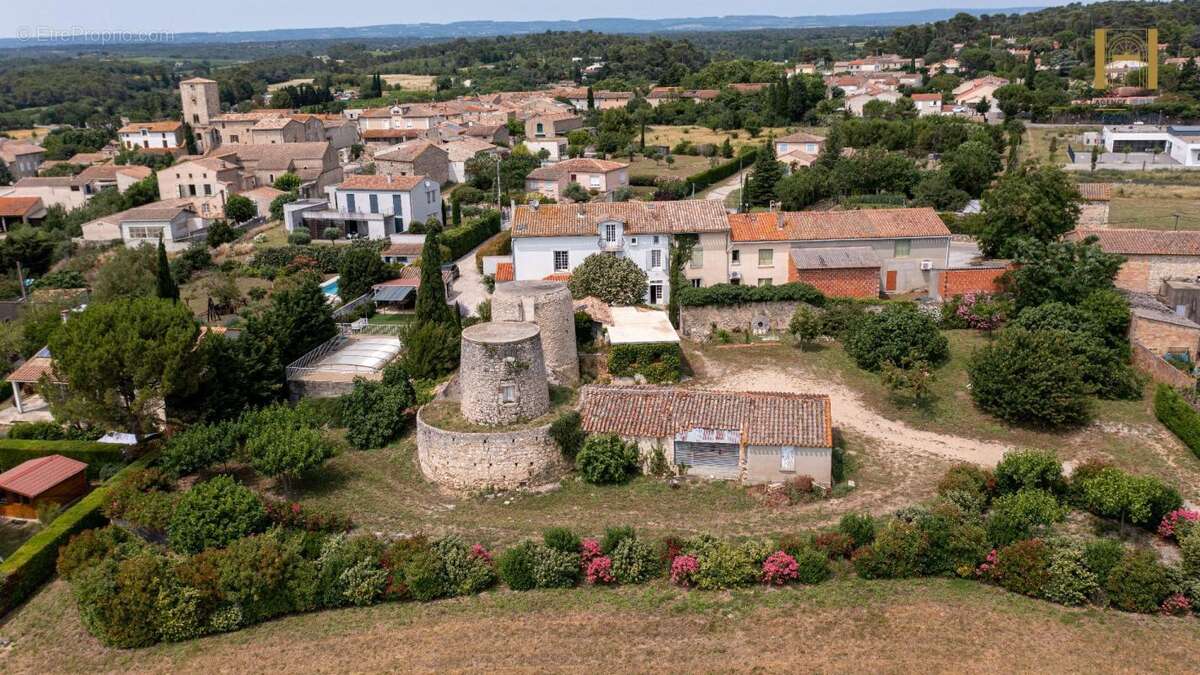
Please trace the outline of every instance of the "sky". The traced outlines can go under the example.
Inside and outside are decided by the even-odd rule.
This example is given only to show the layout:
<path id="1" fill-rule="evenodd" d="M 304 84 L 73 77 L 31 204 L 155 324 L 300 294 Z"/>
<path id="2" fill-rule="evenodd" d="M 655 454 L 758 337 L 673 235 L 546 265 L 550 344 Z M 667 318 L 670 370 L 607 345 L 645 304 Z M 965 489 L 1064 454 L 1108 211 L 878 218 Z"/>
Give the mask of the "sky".
<path id="1" fill-rule="evenodd" d="M 545 2 L 499 3 L 494 0 L 460 0 L 450 3 L 424 3 L 401 0 L 356 0 L 343 6 L 326 0 L 200 0 L 174 3 L 155 0 L 4 0 L 0 24 L 0 37 L 24 37 L 32 34 L 61 33 L 74 31 L 207 32 L 406 23 L 445 23 L 464 20 L 549 20 L 603 17 L 664 18 L 750 14 L 789 16 L 868 13 L 925 9 L 950 6 L 957 8 L 986 8 L 1062 4 L 1058 0 L 847 0 L 834 4 L 812 0 L 750 0 L 741 4 L 721 0 L 608 0 L 601 6 L 562 7 L 553 15 L 547 15 Z M 351 11 L 337 12 L 337 7 L 345 7 Z"/>

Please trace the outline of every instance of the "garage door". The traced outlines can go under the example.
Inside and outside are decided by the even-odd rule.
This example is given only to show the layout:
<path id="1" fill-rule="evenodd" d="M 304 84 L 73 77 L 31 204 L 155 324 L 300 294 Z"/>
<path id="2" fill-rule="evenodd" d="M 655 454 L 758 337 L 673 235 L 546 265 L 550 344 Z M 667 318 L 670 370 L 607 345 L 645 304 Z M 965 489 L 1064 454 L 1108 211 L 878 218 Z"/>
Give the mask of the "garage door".
<path id="1" fill-rule="evenodd" d="M 739 445 L 734 443 L 719 443 L 676 441 L 674 445 L 674 461 L 675 465 L 684 464 L 690 466 L 690 470 L 700 475 L 709 475 L 727 477 L 736 477 L 739 467 Z"/>

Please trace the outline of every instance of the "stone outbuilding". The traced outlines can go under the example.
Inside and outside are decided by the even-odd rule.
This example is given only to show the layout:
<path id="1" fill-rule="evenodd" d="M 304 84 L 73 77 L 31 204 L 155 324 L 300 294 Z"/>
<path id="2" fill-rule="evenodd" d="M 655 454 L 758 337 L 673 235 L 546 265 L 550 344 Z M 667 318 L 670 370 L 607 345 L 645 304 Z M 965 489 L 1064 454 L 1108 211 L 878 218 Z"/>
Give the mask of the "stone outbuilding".
<path id="1" fill-rule="evenodd" d="M 1200 231 L 1173 231 L 1105 228 L 1101 229 L 1077 229 L 1068 235 L 1069 239 L 1080 240 L 1095 237 L 1100 248 L 1107 253 L 1119 254 L 1125 258 L 1115 281 L 1117 287 L 1130 291 L 1144 293 L 1154 293 L 1159 291 L 1163 280 L 1171 278 L 1195 279 L 1200 276 Z"/>
<path id="2" fill-rule="evenodd" d="M 462 331 L 460 372 L 461 410 L 464 417 L 477 424 L 496 426 L 537 418 L 549 410 L 549 391 L 539 328 L 535 323 L 510 321 L 494 321 L 470 326 Z"/>
<path id="3" fill-rule="evenodd" d="M 523 321 L 536 323 L 540 331 L 540 339 L 548 377 L 551 384 L 575 387 L 580 382 L 579 364 L 575 333 L 573 300 L 566 284 L 562 282 L 538 280 L 525 280 L 498 284 L 492 297 L 492 320 L 497 321 Z"/>

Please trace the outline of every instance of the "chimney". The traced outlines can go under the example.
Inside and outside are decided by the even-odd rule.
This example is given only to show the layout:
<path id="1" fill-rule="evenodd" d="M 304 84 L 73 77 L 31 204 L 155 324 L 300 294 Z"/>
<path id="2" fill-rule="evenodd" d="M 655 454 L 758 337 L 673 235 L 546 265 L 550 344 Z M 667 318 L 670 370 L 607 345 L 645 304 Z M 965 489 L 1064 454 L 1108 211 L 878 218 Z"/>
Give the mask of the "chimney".
<path id="1" fill-rule="evenodd" d="M 785 226 L 785 221 L 782 212 L 777 212 L 773 210 L 772 211 L 773 214 L 774 212 L 777 223 L 777 227 L 779 230 L 783 230 Z"/>

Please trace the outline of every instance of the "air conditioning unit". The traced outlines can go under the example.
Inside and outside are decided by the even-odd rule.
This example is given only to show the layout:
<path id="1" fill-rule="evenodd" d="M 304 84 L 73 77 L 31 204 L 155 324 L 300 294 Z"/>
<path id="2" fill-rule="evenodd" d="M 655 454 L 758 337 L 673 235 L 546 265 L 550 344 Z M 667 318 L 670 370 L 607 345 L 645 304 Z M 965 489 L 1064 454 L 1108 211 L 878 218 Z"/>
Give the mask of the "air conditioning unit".
<path id="1" fill-rule="evenodd" d="M 924 271 L 933 270 L 933 264 L 932 260 L 922 260 L 920 264 L 920 269 Z"/>
<path id="2" fill-rule="evenodd" d="M 731 271 L 729 275 L 730 279 L 732 280 L 736 280 L 741 278 L 741 275 L 739 271 Z"/>

